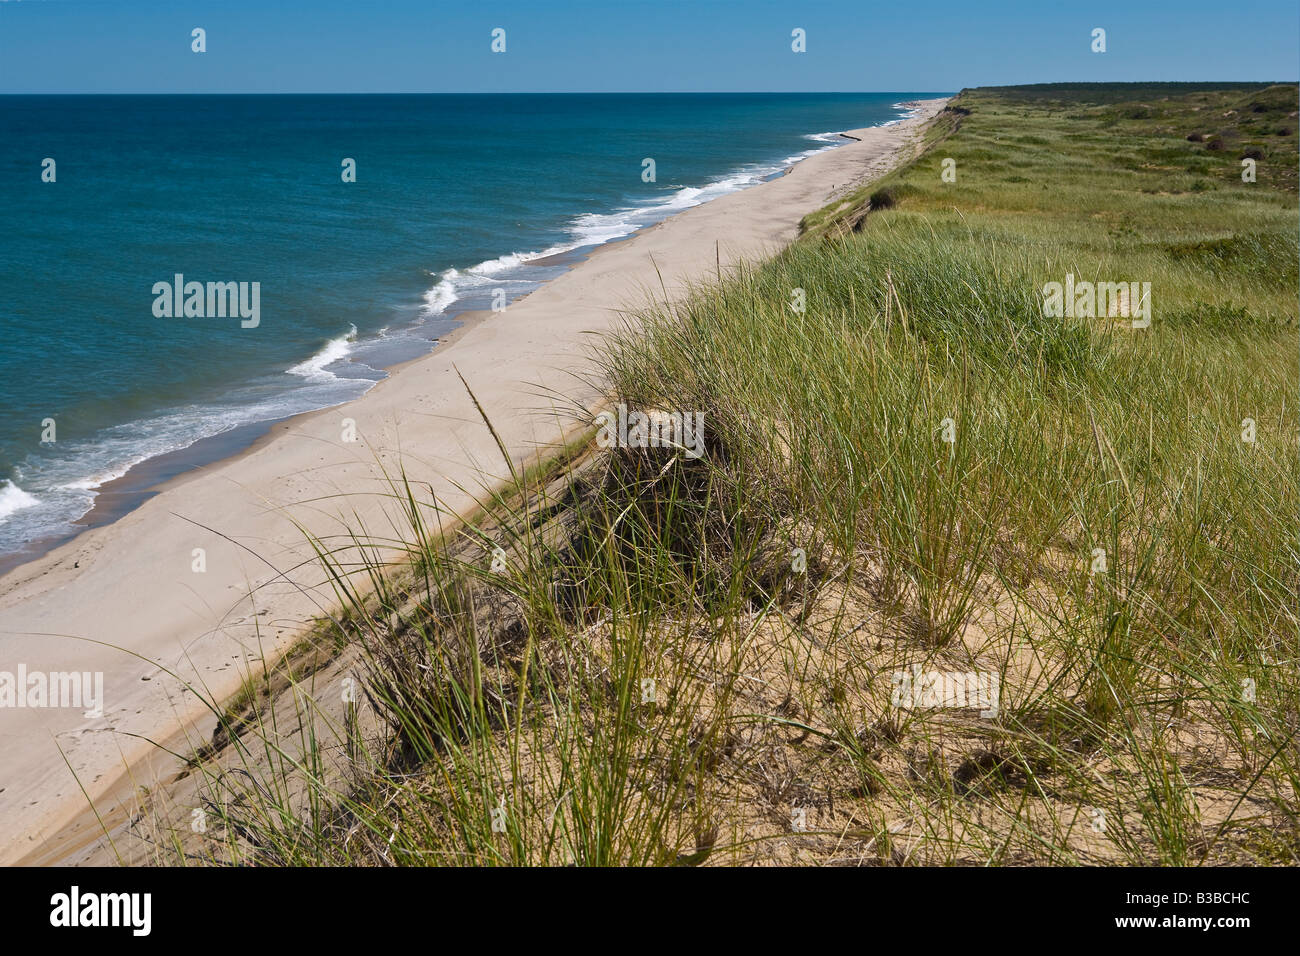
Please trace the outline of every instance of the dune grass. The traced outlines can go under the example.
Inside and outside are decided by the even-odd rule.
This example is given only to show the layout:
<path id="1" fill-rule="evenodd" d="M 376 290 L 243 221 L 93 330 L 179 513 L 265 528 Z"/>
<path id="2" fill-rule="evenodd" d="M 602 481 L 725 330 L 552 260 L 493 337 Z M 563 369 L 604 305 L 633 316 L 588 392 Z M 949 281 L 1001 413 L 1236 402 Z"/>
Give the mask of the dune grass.
<path id="1" fill-rule="evenodd" d="M 1300 624 L 1295 87 L 1144 87 L 1011 88 L 965 91 L 928 133 L 927 150 L 910 166 L 807 217 L 804 237 L 780 256 L 643 312 L 600 355 L 612 395 L 632 408 L 704 412 L 707 453 L 697 460 L 667 448 L 572 452 L 483 501 L 484 521 L 445 534 L 416 482 L 394 481 L 409 516 L 408 568 L 360 567 L 321 544 L 344 605 L 334 637 L 357 651 L 360 702 L 377 720 L 366 739 L 348 730 L 343 777 L 322 771 L 321 741 L 267 763 L 278 784 L 233 784 L 230 770 L 211 769 L 216 820 L 193 860 L 274 864 L 710 865 L 715 864 L 1293 864 L 1300 861 Z M 1042 287 L 1069 274 L 1081 280 L 1151 282 L 1153 322 L 1044 316 Z M 996 675 L 996 707 L 933 697 L 899 701 L 900 673 Z M 1242 183 L 1239 150 L 1260 148 L 1257 182 Z M 1208 149 L 1194 133 L 1212 133 L 1235 149 Z"/>

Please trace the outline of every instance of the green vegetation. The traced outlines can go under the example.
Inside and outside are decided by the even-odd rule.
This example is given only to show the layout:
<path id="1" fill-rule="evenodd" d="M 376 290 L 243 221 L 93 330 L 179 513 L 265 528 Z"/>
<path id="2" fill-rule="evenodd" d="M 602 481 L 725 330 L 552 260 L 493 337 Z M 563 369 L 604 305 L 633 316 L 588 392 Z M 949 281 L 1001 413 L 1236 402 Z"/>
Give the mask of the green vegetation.
<path id="1" fill-rule="evenodd" d="M 261 863 L 534 864 L 1294 864 L 1300 861 L 1300 586 L 1295 86 L 1157 84 L 986 89 L 963 92 L 929 131 L 926 151 L 907 167 L 806 218 L 805 237 L 775 259 L 640 315 L 635 332 L 604 353 L 612 393 L 631 407 L 704 411 L 708 453 L 697 461 L 659 449 L 568 453 L 487 501 L 476 526 L 444 534 L 416 486 L 396 481 L 393 493 L 409 503 L 412 572 L 331 565 L 349 613 L 338 633 L 354 650 L 377 727 L 350 755 L 346 779 L 324 775 L 317 752 L 274 761 L 278 785 L 250 785 L 217 801 L 203 858 Z M 1066 278 L 1152 283 L 1152 320 L 1044 317 L 1042 287 Z M 898 707 L 894 674 L 920 670 L 999 675 L 997 715 L 971 707 Z M 1241 151 L 1258 149 L 1258 182 L 1242 183 Z M 956 160 L 956 182 L 943 182 L 944 159 Z M 358 575 L 377 592 L 360 600 Z"/>

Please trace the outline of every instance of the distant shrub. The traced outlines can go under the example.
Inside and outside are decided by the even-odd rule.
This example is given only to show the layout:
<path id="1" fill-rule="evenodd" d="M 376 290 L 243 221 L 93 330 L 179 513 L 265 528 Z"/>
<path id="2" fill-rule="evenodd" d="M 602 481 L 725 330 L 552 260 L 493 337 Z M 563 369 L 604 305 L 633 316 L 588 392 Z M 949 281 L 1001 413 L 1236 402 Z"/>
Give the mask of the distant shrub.
<path id="1" fill-rule="evenodd" d="M 1296 237 L 1287 235 L 1277 236 L 1265 233 L 1242 233 L 1229 236 L 1197 241 L 1174 243 L 1165 248 L 1172 259 L 1191 263 L 1200 268 L 1223 274 L 1222 270 L 1279 288 L 1293 288 L 1298 280 Z"/>
<path id="2" fill-rule="evenodd" d="M 949 112 L 963 116 L 971 114 L 971 109 L 961 106 L 956 106 L 950 105 L 945 107 L 945 112 Z"/>
<path id="3" fill-rule="evenodd" d="M 1173 312 L 1167 318 L 1171 326 L 1195 327 L 1200 329 L 1222 333 L 1241 333 L 1274 332 L 1295 328 L 1296 320 L 1291 316 L 1254 315 L 1248 309 L 1221 303 L 1208 303 L 1198 300 L 1190 307 Z"/>
<path id="4" fill-rule="evenodd" d="M 1183 322 L 1227 331 L 1247 327 L 1251 322 L 1250 312 L 1245 308 L 1222 303 L 1208 303 L 1198 300 L 1191 308 L 1175 314 L 1174 318 Z"/>
<path id="5" fill-rule="evenodd" d="M 1251 147 L 1244 151 L 1241 158 L 1246 159 L 1263 160 L 1263 151 L 1256 147 Z"/>
<path id="6" fill-rule="evenodd" d="M 873 211 L 894 208 L 897 204 L 898 196 L 896 190 L 891 187 L 886 187 L 872 193 L 869 199 L 870 207 Z"/>
<path id="7" fill-rule="evenodd" d="M 1206 149 L 1212 151 L 1220 151 L 1224 149 L 1225 145 L 1222 139 L 1215 137 L 1206 142 Z"/>
<path id="8" fill-rule="evenodd" d="M 1190 142 L 1200 143 L 1204 141 L 1204 137 L 1203 134 L 1194 132 L 1185 138 Z"/>
<path id="9" fill-rule="evenodd" d="M 1279 136 L 1289 136 L 1292 134 L 1292 130 L 1288 127 L 1282 127 L 1278 129 L 1277 134 Z"/>

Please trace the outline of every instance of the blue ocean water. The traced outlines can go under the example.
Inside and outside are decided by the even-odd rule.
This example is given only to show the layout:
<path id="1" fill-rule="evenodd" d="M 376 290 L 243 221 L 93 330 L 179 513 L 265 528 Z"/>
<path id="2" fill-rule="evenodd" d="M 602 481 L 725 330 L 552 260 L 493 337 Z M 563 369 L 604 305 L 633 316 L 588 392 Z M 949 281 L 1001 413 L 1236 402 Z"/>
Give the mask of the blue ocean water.
<path id="1" fill-rule="evenodd" d="M 0 556 L 70 533 L 103 484 L 143 461 L 229 430 L 350 400 L 384 376 L 383 368 L 427 351 L 454 325 L 454 312 L 487 307 L 496 288 L 513 300 L 564 267 L 527 265 L 527 260 L 613 241 L 689 206 L 753 184 L 815 150 L 835 147 L 839 130 L 889 123 L 906 114 L 900 103 L 930 93 L 877 94 L 705 94 L 157 96 L 0 96 L 0 342 Z M 260 283 L 260 322 L 246 329 L 238 317 L 158 317 L 153 286 L 179 274 L 188 281 Z M 356 182 L 342 182 L 343 159 L 356 160 Z M 655 160 L 656 182 L 643 181 L 643 159 Z M 54 182 L 41 181 L 44 159 L 54 159 Z"/>

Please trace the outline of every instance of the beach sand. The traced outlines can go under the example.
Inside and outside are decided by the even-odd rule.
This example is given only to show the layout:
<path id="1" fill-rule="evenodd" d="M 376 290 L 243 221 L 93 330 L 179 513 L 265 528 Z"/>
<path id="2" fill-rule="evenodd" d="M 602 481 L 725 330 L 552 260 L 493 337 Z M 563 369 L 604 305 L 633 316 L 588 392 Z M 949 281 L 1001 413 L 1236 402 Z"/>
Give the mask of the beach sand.
<path id="1" fill-rule="evenodd" d="M 355 402 L 281 422 L 241 454 L 171 480 L 131 511 L 0 577 L 0 672 L 104 672 L 104 716 L 88 720 L 80 708 L 0 708 L 0 818 L 5 834 L 0 863 L 51 858 L 52 838 L 102 796 L 149 783 L 167 756 L 150 742 L 209 739 L 216 719 L 183 681 L 222 702 L 237 692 L 252 667 L 286 649 L 307 619 L 320 616 L 336 603 L 303 532 L 338 546 L 351 531 L 391 539 L 407 527 L 382 470 L 396 476 L 400 468 L 453 514 L 473 508 L 475 495 L 509 474 L 500 452 L 457 375 L 464 376 L 518 466 L 553 445 L 581 424 L 575 410 L 603 402 L 590 357 L 599 335 L 621 326 L 624 310 L 680 293 L 688 281 L 712 278 L 716 268 L 768 256 L 795 238 L 800 218 L 909 157 L 920 130 L 947 100 L 921 100 L 917 116 L 893 126 L 852 131 L 857 140 L 806 159 L 778 178 L 685 211 L 624 241 L 610 244 L 501 313 L 474 317 L 429 355 L 406 364 Z M 356 442 L 342 441 L 347 419 L 355 423 Z M 195 549 L 203 549 L 206 571 L 194 571 Z"/>

